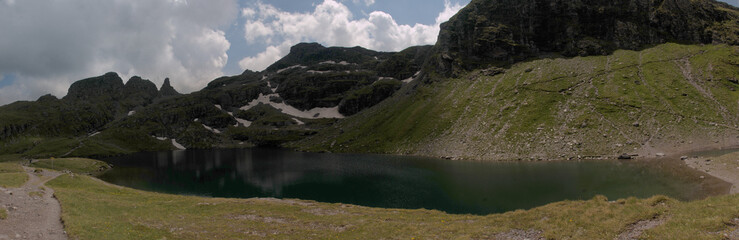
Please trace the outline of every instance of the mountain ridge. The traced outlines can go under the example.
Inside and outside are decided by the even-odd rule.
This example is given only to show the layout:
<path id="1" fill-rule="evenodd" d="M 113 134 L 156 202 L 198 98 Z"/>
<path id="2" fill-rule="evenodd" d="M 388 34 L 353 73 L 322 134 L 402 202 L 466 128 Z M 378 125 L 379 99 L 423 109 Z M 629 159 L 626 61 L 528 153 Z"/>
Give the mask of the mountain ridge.
<path id="1" fill-rule="evenodd" d="M 522 1 L 473 1 L 443 25 L 436 45 L 411 47 L 399 52 L 378 52 L 362 48 L 325 47 L 315 43 L 301 43 L 292 47 L 289 54 L 261 72 L 245 71 L 241 75 L 218 77 L 201 90 L 188 94 L 179 94 L 166 79 L 159 91 L 150 81 L 134 76 L 125 85 L 117 74 L 109 73 L 73 83 L 66 97 L 42 96 L 35 102 L 19 102 L 0 107 L 0 153 L 32 156 L 105 156 L 143 151 L 174 149 L 181 145 L 190 148 L 223 148 L 259 146 L 280 146 L 312 151 L 412 154 L 459 159 L 498 160 L 610 158 L 624 154 L 648 156 L 707 147 L 724 147 L 739 144 L 738 126 L 739 50 L 736 45 L 739 31 L 739 10 L 711 0 L 558 1 L 552 0 Z M 692 11 L 682 16 L 677 11 Z"/>
<path id="2" fill-rule="evenodd" d="M 19 102 L 0 107 L 0 112 L 13 113 L 0 116 L 0 126 L 3 133 L 0 137 L 0 152 L 18 154 L 38 154 L 45 144 L 61 145 L 59 152 L 49 152 L 44 156 L 58 156 L 62 152 L 69 156 L 106 156 L 141 151 L 172 149 L 178 144 L 191 148 L 278 146 L 285 142 L 301 139 L 331 125 L 339 118 L 351 115 L 370 107 L 389 97 L 398 90 L 402 82 L 394 77 L 405 77 L 416 73 L 420 70 L 424 54 L 430 50 L 432 46 L 417 46 L 401 52 L 378 52 L 361 48 L 324 47 L 315 43 L 303 43 L 293 47 L 291 53 L 269 69 L 261 72 L 246 71 L 240 75 L 220 77 L 212 81 L 203 89 L 189 94 L 179 94 L 166 78 L 159 90 L 149 81 L 135 75 L 125 83 L 117 74 L 112 72 L 78 81 L 70 86 L 69 94 L 61 99 L 46 95 L 35 102 Z M 55 129 L 64 124 L 60 119 L 77 118 L 63 131 L 42 131 L 39 129 Z M 86 112 L 84 115 L 69 115 L 65 109 Z M 51 114 L 45 120 L 36 113 Z M 81 116 L 95 117 L 90 119 Z"/>

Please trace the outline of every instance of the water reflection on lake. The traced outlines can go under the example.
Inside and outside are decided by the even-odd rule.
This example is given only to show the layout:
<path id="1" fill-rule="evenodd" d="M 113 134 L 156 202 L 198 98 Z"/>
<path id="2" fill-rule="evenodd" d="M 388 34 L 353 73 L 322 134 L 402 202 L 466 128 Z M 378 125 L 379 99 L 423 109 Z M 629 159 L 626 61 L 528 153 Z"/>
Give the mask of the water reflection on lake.
<path id="1" fill-rule="evenodd" d="M 488 214 L 518 209 L 526 209 L 565 199 L 589 199 L 598 194 L 604 195 L 611 199 L 622 198 L 630 196 L 643 197 L 662 194 L 685 200 L 701 198 L 716 191 L 715 186 L 697 178 L 694 173 L 673 162 L 625 162 L 617 161 L 505 163 L 455 161 L 431 158 L 364 154 L 335 154 L 294 152 L 290 150 L 257 148 L 253 149 L 208 150 L 193 150 L 141 153 L 107 159 L 115 167 L 100 177 L 105 181 L 139 189 L 178 194 L 239 198 L 260 197 L 294 198 L 391 208 L 417 208 L 436 209 L 452 213 Z"/>

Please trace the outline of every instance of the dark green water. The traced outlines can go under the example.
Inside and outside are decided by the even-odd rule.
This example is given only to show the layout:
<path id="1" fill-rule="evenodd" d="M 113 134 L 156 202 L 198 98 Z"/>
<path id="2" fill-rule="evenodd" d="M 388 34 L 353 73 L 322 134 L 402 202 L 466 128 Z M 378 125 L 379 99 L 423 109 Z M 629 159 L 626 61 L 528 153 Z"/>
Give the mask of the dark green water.
<path id="1" fill-rule="evenodd" d="M 258 149 L 192 150 L 136 154 L 106 159 L 115 167 L 99 178 L 112 183 L 144 190 L 191 195 L 244 198 L 259 197 L 294 198 L 330 202 L 336 202 L 386 208 L 435 209 L 451 213 L 487 214 L 534 207 L 561 200 L 589 199 L 599 194 L 614 199 L 632 196 L 645 197 L 661 194 L 684 200 L 706 197 L 711 191 L 693 175 L 673 163 L 659 162 L 654 163 L 610 161 L 513 163 L 465 162 L 430 158 L 382 155 L 307 153 L 278 149 Z"/>

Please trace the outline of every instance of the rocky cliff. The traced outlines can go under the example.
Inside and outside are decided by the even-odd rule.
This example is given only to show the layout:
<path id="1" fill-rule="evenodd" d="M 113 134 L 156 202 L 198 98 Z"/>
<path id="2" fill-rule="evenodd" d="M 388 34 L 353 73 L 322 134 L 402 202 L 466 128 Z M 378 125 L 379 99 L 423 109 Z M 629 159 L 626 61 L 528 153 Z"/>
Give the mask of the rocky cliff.
<path id="1" fill-rule="evenodd" d="M 567 1 L 553 0 L 474 0 L 442 26 L 440 35 L 424 66 L 420 81 L 414 81 L 400 89 L 398 94 L 376 106 L 292 146 L 311 151 L 395 153 L 484 160 L 612 158 L 624 154 L 654 156 L 708 148 L 720 148 L 739 144 L 739 110 L 736 80 L 739 76 L 739 16 L 737 8 L 712 0 L 626 0 L 606 1 L 584 0 Z"/>
<path id="2" fill-rule="evenodd" d="M 611 54 L 616 49 L 637 50 L 663 43 L 670 42 L 689 44 L 715 44 L 722 43 L 736 45 L 739 41 L 739 15 L 736 8 L 724 3 L 711 0 L 575 0 L 571 1 L 551 0 L 474 0 L 442 26 L 436 47 L 432 65 L 441 69 L 443 73 L 451 74 L 456 71 L 467 70 L 492 65 L 504 66 L 523 60 L 546 55 L 561 55 L 567 57 Z"/>
<path id="3" fill-rule="evenodd" d="M 170 80 L 169 78 L 166 78 L 163 83 L 160 89 L 159 90 L 159 96 L 173 96 L 180 95 L 180 93 L 174 89 L 171 85 Z"/>
<path id="4" fill-rule="evenodd" d="M 65 100 L 76 101 L 82 101 L 100 98 L 103 98 L 108 100 L 119 99 L 122 95 L 122 89 L 125 87 L 122 80 L 117 73 L 110 72 L 101 76 L 84 79 L 76 82 L 71 85 L 66 96 L 64 98 Z"/>

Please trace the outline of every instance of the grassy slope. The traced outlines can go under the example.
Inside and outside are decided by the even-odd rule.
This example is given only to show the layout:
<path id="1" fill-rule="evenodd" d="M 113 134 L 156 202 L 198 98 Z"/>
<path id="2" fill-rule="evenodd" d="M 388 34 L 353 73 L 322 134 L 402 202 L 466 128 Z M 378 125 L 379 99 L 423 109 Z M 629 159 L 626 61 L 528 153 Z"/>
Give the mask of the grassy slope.
<path id="1" fill-rule="evenodd" d="M 566 158 L 580 156 L 615 156 L 624 152 L 646 155 L 700 147 L 736 144 L 739 124 L 739 85 L 728 80 L 739 79 L 739 47 L 722 45 L 695 46 L 691 45 L 665 44 L 641 51 L 618 51 L 608 56 L 579 57 L 568 59 L 543 59 L 515 64 L 502 74 L 487 77 L 478 70 L 454 79 L 447 79 L 430 84 L 412 83 L 401 89 L 408 94 L 399 94 L 375 107 L 342 121 L 331 131 L 327 131 L 293 145 L 304 150 L 344 152 L 373 152 L 447 156 L 475 159 Z"/>
<path id="2" fill-rule="evenodd" d="M 6 139 L 0 142 L 0 156 L 14 155 L 31 158 L 44 158 L 57 157 L 78 156 L 97 157 L 115 155 L 128 154 L 140 151 L 148 151 L 168 149 L 172 149 L 171 140 L 158 140 L 143 131 L 123 129 L 114 129 L 102 132 L 93 136 L 88 135 L 60 137 L 36 136 L 22 136 L 10 139 Z M 0 163 L 4 160 L 0 157 Z"/>
<path id="3" fill-rule="evenodd" d="M 96 174 L 104 171 L 110 169 L 110 165 L 104 162 L 96 160 L 83 158 L 60 158 L 56 159 L 45 159 L 39 160 L 30 165 L 33 167 L 52 169 L 61 171 L 66 170 L 74 173 L 85 174 Z"/>
<path id="4" fill-rule="evenodd" d="M 718 239 L 724 233 L 732 231 L 731 220 L 739 216 L 739 195 L 716 197 L 701 201 L 689 202 L 680 202 L 659 196 L 648 199 L 628 199 L 609 202 L 603 196 L 586 201 L 563 201 L 536 208 L 486 216 L 462 215 L 452 215 L 430 210 L 384 209 L 296 200 L 252 199 L 226 199 L 171 195 L 147 192 L 106 184 L 90 177 L 64 175 L 47 183 L 55 192 L 62 205 L 65 227 L 71 238 L 88 239 L 162 239 L 240 239 L 245 238 L 290 239 L 323 239 L 332 238 L 347 239 L 390 238 L 394 239 L 431 238 L 449 239 L 488 238 L 513 229 L 531 229 L 543 231 L 542 235 L 547 238 L 598 239 L 611 239 L 637 221 L 658 218 L 666 219 L 664 224 L 648 231 L 641 236 L 650 239 Z"/>
<path id="5" fill-rule="evenodd" d="M 41 157 L 39 158 L 64 155 L 65 154 L 76 147 L 80 144 L 80 140 L 70 137 L 53 137 L 31 136 L 16 137 L 18 138 L 6 139 L 0 142 L 0 155 L 9 154 L 19 154 L 23 156 L 34 157 Z"/>
<path id="6" fill-rule="evenodd" d="M 24 170 L 20 165 L 13 163 L 0 163 L 0 187 L 6 188 L 10 188 L 19 187 L 27 181 L 28 177 Z"/>

